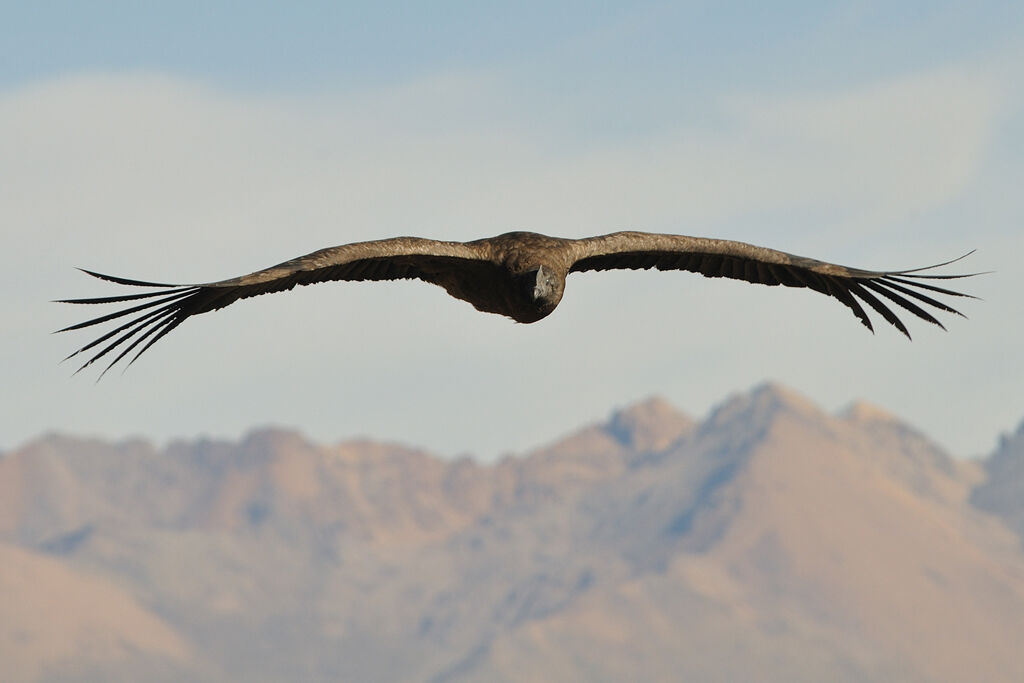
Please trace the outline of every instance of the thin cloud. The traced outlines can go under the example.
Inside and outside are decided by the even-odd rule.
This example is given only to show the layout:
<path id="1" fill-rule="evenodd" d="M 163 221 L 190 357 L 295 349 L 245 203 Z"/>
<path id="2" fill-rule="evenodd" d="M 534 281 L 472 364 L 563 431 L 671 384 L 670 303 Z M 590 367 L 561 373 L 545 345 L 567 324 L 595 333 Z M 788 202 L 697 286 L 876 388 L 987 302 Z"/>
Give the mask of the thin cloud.
<path id="1" fill-rule="evenodd" d="M 460 74 L 343 96 L 245 96 L 162 75 L 80 76 L 8 92 L 0 101 L 0 197 L 5 208 L 5 274 L 19 285 L 0 295 L 7 317 L 44 333 L 67 324 L 69 312 L 42 301 L 108 290 L 77 277 L 70 266 L 80 265 L 146 279 L 196 282 L 246 272 L 322 246 L 402 233 L 461 240 L 520 228 L 573 236 L 627 228 L 717 234 L 799 251 L 798 245 L 821 246 L 849 242 L 847 224 L 857 218 L 857 239 L 879 234 L 887 222 L 957 200 L 981 170 L 1000 114 L 1001 81 L 944 69 L 827 93 L 723 93 L 701 105 L 690 122 L 637 136 L 596 135 L 574 147 L 553 147 L 558 130 L 517 123 L 516 110 L 530 103 L 501 95 L 501 79 L 483 74 Z M 237 433 L 260 422 L 290 422 L 324 441 L 359 432 L 401 438 L 452 453 L 470 450 L 487 454 L 537 443 L 560 424 L 584 420 L 629 398 L 659 391 L 689 404 L 777 376 L 821 400 L 845 402 L 854 392 L 887 404 L 884 382 L 853 382 L 838 393 L 829 377 L 839 367 L 851 377 L 899 374 L 900 382 L 932 387 L 937 368 L 913 361 L 902 341 L 868 335 L 839 307 L 813 296 L 651 273 L 574 279 L 561 310 L 539 330 L 480 315 L 423 285 L 327 286 L 243 303 L 181 327 L 122 378 L 93 387 L 54 365 L 75 342 L 65 334 L 27 345 L 24 331 L 0 335 L 0 353 L 13 360 L 5 386 L 35 386 L 30 398 L 5 394 L 3 434 L 10 444 L 53 426 L 74 430 L 169 435 Z M 886 265 L 917 266 L 928 226 L 910 225 L 917 246 L 886 247 Z M 453 413 L 466 425 L 455 433 L 445 426 Z M 549 416 L 537 397 L 566 411 Z M 397 405 L 408 418 L 396 426 L 391 407 Z M 806 215 L 831 219 L 833 232 Z M 749 330 L 764 330 L 751 348 Z M 499 426 L 486 417 L 511 416 Z"/>

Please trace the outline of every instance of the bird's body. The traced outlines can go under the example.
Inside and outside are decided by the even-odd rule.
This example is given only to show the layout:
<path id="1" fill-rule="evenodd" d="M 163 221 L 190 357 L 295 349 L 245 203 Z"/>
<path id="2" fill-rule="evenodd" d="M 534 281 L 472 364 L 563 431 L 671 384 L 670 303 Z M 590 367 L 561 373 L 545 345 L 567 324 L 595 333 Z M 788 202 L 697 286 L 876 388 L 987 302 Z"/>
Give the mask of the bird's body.
<path id="1" fill-rule="evenodd" d="M 107 369 L 141 345 L 132 362 L 152 344 L 189 317 L 225 307 L 236 300 L 331 280 L 347 281 L 417 279 L 440 286 L 452 296 L 472 304 L 477 310 L 507 316 L 520 323 L 534 323 L 552 313 L 563 297 L 567 276 L 573 272 L 630 269 L 686 270 L 710 277 L 725 277 L 759 284 L 809 288 L 833 297 L 845 305 L 870 329 L 874 329 L 860 302 L 864 302 L 909 337 L 908 329 L 879 296 L 931 323 L 942 326 L 921 304 L 959 315 L 957 311 L 933 296 L 968 296 L 921 281 L 967 277 L 920 273 L 936 266 L 900 271 L 866 271 L 832 264 L 740 242 L 726 240 L 639 232 L 620 232 L 584 239 L 563 239 L 530 232 L 513 232 L 470 242 L 439 241 L 413 237 L 402 237 L 349 244 L 320 250 L 244 276 L 198 285 L 171 285 L 126 279 L 84 271 L 99 278 L 122 284 L 158 289 L 160 291 L 107 297 L 63 300 L 68 303 L 101 304 L 141 300 L 142 303 L 60 330 L 74 330 L 138 313 L 135 317 L 73 353 L 69 358 L 111 340 L 85 363 L 80 370 L 120 346 L 124 346 Z"/>
<path id="2" fill-rule="evenodd" d="M 528 232 L 512 232 L 493 238 L 470 242 L 467 246 L 478 249 L 490 265 L 483 279 L 456 277 L 456 287 L 444 287 L 452 296 L 469 302 L 478 310 L 507 316 L 521 323 L 537 322 L 553 312 L 561 300 L 570 266 L 571 241 Z"/>

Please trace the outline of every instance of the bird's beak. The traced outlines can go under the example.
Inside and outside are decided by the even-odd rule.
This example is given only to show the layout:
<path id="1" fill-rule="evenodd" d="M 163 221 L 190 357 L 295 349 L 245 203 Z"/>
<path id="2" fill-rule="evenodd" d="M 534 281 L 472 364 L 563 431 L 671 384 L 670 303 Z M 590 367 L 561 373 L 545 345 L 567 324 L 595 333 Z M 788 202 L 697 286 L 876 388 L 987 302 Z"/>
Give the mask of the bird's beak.
<path id="1" fill-rule="evenodd" d="M 550 295 L 550 284 L 548 280 L 548 270 L 542 266 L 537 269 L 535 276 L 535 283 L 533 289 L 533 296 L 534 300 L 544 299 Z"/>

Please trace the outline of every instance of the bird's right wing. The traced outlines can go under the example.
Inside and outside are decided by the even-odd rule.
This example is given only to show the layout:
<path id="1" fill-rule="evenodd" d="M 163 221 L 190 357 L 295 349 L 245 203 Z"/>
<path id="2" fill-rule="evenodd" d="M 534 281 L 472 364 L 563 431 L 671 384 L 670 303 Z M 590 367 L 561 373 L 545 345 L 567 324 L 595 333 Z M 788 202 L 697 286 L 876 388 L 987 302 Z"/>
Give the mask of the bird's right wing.
<path id="1" fill-rule="evenodd" d="M 896 271 L 873 271 L 851 268 L 736 241 L 675 235 L 637 232 L 619 232 L 603 236 L 577 240 L 569 247 L 574 257 L 570 272 L 616 269 L 635 269 L 682 270 L 699 273 L 707 277 L 724 277 L 758 284 L 808 288 L 835 298 L 848 307 L 867 328 L 873 331 L 872 323 L 860 303 L 864 302 L 909 338 L 910 334 L 903 322 L 879 296 L 924 320 L 942 327 L 942 323 L 920 304 L 958 315 L 964 315 L 934 296 L 971 297 L 966 294 L 927 283 L 922 280 L 944 280 L 970 277 L 976 274 L 943 275 L 923 272 L 958 261 L 973 252 L 947 262 L 927 267 Z"/>
<path id="2" fill-rule="evenodd" d="M 414 279 L 438 284 L 451 271 L 490 267 L 486 246 L 407 237 L 349 244 L 320 250 L 244 276 L 209 283 L 192 285 L 174 285 L 121 278 L 85 270 L 88 275 L 119 284 L 156 289 L 157 291 L 93 298 L 67 299 L 59 302 L 79 304 L 106 304 L 142 301 L 126 308 L 64 328 L 58 332 L 75 330 L 131 316 L 127 321 L 69 355 L 65 360 L 110 341 L 90 357 L 77 371 L 80 371 L 119 347 L 120 351 L 107 366 L 104 373 L 134 349 L 141 346 L 131 359 L 129 365 L 158 340 L 191 316 L 223 308 L 240 299 L 293 289 L 296 285 L 306 285 L 334 280 L 348 281 Z"/>

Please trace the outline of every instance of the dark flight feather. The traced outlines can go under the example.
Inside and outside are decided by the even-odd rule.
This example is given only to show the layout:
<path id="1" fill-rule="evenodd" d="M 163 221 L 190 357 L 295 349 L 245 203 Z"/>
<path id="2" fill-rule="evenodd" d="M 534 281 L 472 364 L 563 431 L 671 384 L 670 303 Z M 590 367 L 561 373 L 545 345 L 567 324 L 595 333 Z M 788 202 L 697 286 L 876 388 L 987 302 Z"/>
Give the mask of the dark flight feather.
<path id="1" fill-rule="evenodd" d="M 224 308 L 238 300 L 327 281 L 342 281 L 418 279 L 444 288 L 451 296 L 467 301 L 479 310 L 508 316 L 520 322 L 534 322 L 551 313 L 561 300 L 567 275 L 574 272 L 632 269 L 683 270 L 714 278 L 723 277 L 764 285 L 808 288 L 834 298 L 850 309 L 869 330 L 875 331 L 862 302 L 909 338 L 911 333 L 892 307 L 946 329 L 927 308 L 962 316 L 961 312 L 935 297 L 975 297 L 927 282 L 971 277 L 976 274 L 936 274 L 928 271 L 954 263 L 973 253 L 933 266 L 896 271 L 870 271 L 845 267 L 735 241 L 662 234 L 623 232 L 579 240 L 555 238 L 534 233 L 518 232 L 465 243 L 406 237 L 350 244 L 317 251 L 241 277 L 203 284 L 177 285 L 122 278 L 82 269 L 88 275 L 117 284 L 156 289 L 151 292 L 60 300 L 64 303 L 99 305 L 133 302 L 128 307 L 63 328 L 60 332 L 82 329 L 128 317 L 126 321 L 69 355 L 65 360 L 96 349 L 77 371 L 119 350 L 106 365 L 103 374 L 138 348 L 128 362 L 129 366 L 161 338 L 192 316 Z"/>

